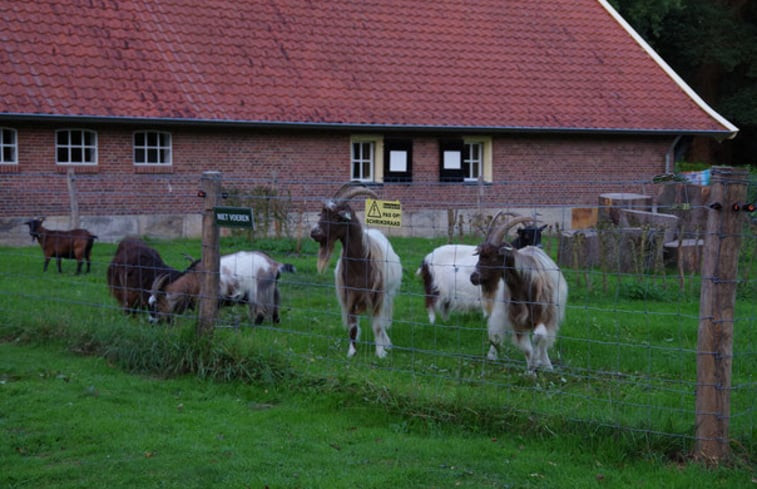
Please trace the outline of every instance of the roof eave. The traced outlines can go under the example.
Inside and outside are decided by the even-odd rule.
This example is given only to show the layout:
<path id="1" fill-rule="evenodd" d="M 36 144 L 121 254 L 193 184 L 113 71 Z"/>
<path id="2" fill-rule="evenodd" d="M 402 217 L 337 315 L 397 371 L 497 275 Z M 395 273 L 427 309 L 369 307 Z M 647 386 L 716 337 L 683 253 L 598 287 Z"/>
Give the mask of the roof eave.
<path id="1" fill-rule="evenodd" d="M 373 131 L 396 132 L 484 133 L 491 134 L 522 133 L 534 134 L 635 135 L 674 136 L 680 135 L 713 137 L 720 140 L 732 138 L 736 133 L 728 130 L 700 130 L 688 128 L 623 128 L 524 126 L 467 126 L 445 125 L 391 124 L 345 123 L 339 122 L 266 121 L 262 120 L 230 120 L 140 117 L 83 115 L 0 113 L 0 121 L 93 124 L 125 124 L 149 126 L 235 127 L 240 128 L 308 130 L 339 130 L 365 132 Z"/>

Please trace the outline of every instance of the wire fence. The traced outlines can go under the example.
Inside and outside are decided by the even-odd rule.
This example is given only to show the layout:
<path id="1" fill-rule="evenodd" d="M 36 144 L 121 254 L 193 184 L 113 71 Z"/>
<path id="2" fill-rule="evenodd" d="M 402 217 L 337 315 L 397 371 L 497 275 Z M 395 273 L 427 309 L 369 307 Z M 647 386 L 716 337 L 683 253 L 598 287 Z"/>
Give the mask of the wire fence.
<path id="1" fill-rule="evenodd" d="M 617 181 L 612 183 L 567 181 L 548 185 L 535 182 L 500 182 L 459 186 L 401 184 L 370 187 L 380 199 L 401 202 L 401 227 L 381 227 L 402 262 L 402 283 L 395 301 L 389 355 L 381 360 L 374 355 L 375 340 L 368 318 L 362 317 L 356 356 L 347 359 L 349 336 L 343 327 L 333 274 L 339 244 L 325 274 L 317 273 L 318 245 L 309 235 L 324 204 L 340 185 L 332 182 L 222 177 L 220 205 L 253 209 L 256 229 L 220 228 L 220 256 L 255 248 L 297 269 L 278 278 L 280 322 L 254 325 L 245 307 L 222 307 L 212 321 L 217 334 L 244 334 L 295 359 L 304 371 L 322 375 L 342 375 L 346 370 L 366 381 L 401 385 L 464 405 L 466 395 L 482 399 L 511 413 L 600 425 L 699 443 L 702 408 L 697 406 L 697 394 L 707 387 L 698 376 L 698 361 L 713 352 L 701 350 L 702 290 L 714 277 L 704 273 L 708 235 L 707 219 L 715 210 L 709 188 L 678 182 Z M 148 325 L 146 312 L 126 317 L 108 290 L 105 274 L 119 242 L 126 235 L 140 236 L 176 270 L 190 265 L 183 255 L 199 258 L 206 252 L 201 241 L 204 198 L 200 195 L 201 177 L 147 176 L 138 193 L 115 186 L 99 175 L 76 176 L 75 193 L 81 226 L 98 235 L 92 255 L 92 273 L 75 276 L 73 262 L 64 259 L 62 275 L 52 266 L 43 274 L 39 245 L 31 245 L 23 217 L 3 233 L 19 240 L 2 248 L 2 311 L 8 317 L 23 309 L 50 310 L 49 324 L 66 321 L 66 308 L 82 308 L 105 325 L 115 321 L 130 321 L 141 327 L 168 327 Z M 425 256 L 446 243 L 480 245 L 494 215 L 501 210 L 528 216 L 546 225 L 541 246 L 561 269 L 569 287 L 566 314 L 550 354 L 555 371 L 528 372 L 525 355 L 506 339 L 496 360 L 486 359 L 490 344 L 486 317 L 479 308 L 429 320 L 426 289 L 416 272 Z M 739 270 L 731 280 L 735 299 L 731 320 L 718 318 L 717 328 L 730 321 L 733 343 L 728 386 L 730 407 L 716 416 L 727 420 L 727 432 L 708 436 L 716 441 L 754 448 L 757 357 L 754 350 L 757 321 L 757 226 L 753 212 L 731 209 L 754 201 L 757 188 L 747 180 L 743 200 L 719 203 L 724 214 L 737 216 L 739 245 L 734 258 Z M 37 189 L 41 199 L 48 202 L 46 226 L 59 229 L 70 227 L 69 202 Z M 558 203 L 537 196 L 551 190 L 545 186 L 578 186 L 592 192 L 589 197 Z M 362 223 L 367 217 L 362 198 L 350 201 Z M 178 321 L 194 321 L 198 311 L 186 309 Z M 521 200 L 524 185 L 531 185 L 535 194 Z M 160 207 L 162 213 L 146 213 L 151 204 Z M 469 274 L 460 273 L 454 279 L 469 281 Z M 43 213 L 24 209 L 29 218 Z M 735 233 L 714 232 L 721 239 Z M 459 270 L 460 263 L 441 264 Z M 730 308 L 729 304 L 714 304 L 713 308 Z"/>

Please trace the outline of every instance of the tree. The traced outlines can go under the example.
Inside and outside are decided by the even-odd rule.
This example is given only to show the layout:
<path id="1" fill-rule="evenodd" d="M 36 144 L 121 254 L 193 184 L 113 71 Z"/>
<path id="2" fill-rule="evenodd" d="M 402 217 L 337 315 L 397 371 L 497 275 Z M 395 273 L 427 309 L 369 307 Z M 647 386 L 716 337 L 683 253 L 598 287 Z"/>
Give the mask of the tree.
<path id="1" fill-rule="evenodd" d="M 744 0 L 611 0 L 620 13 L 700 96 L 716 110 L 741 129 L 735 139 L 719 143 L 711 139 L 695 138 L 687 159 L 711 163 L 736 165 L 757 163 L 757 2 Z"/>

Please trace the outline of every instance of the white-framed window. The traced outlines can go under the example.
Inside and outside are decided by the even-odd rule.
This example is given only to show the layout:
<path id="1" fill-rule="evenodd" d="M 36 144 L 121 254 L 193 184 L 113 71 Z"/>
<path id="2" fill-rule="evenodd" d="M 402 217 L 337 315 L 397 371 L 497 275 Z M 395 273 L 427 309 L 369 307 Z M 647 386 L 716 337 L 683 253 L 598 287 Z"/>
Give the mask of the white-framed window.
<path id="1" fill-rule="evenodd" d="M 493 142 L 492 137 L 486 136 L 473 136 L 464 138 L 465 150 L 470 145 L 471 150 L 469 154 L 470 158 L 469 162 L 470 176 L 464 175 L 465 181 L 477 181 L 479 180 L 490 183 L 493 181 Z M 465 170 L 465 154 L 463 160 L 463 166 Z"/>
<path id="2" fill-rule="evenodd" d="M 133 136 L 133 159 L 135 165 L 172 165 L 172 140 L 170 132 L 154 131 L 136 131 Z"/>
<path id="3" fill-rule="evenodd" d="M 372 141 L 353 141 L 351 144 L 351 180 L 360 181 L 373 181 L 375 157 L 375 143 Z"/>
<path id="4" fill-rule="evenodd" d="M 471 137 L 443 139 L 439 141 L 440 155 L 439 177 L 441 182 L 492 182 L 492 137 Z"/>
<path id="5" fill-rule="evenodd" d="M 97 132 L 84 129 L 64 129 L 56 131 L 56 163 L 65 165 L 68 164 L 74 164 L 97 165 Z"/>
<path id="6" fill-rule="evenodd" d="M 375 135 L 362 135 L 350 137 L 350 179 L 354 181 L 378 183 L 383 181 L 383 177 L 384 173 L 383 164 L 384 159 L 383 154 L 384 150 L 383 137 Z"/>
<path id="7" fill-rule="evenodd" d="M 462 157 L 462 169 L 464 181 L 477 181 L 481 175 L 481 171 L 483 167 L 483 163 L 484 143 L 480 141 L 473 141 L 469 142 L 464 142 Z"/>
<path id="8" fill-rule="evenodd" d="M 18 153 L 17 132 L 15 129 L 0 127 L 0 164 L 18 164 Z"/>

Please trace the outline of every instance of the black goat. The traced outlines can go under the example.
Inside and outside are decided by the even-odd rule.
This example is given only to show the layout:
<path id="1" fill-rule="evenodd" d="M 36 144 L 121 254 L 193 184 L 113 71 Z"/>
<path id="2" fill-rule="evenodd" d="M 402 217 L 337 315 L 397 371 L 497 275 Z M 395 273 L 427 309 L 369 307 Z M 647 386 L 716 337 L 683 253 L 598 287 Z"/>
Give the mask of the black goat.
<path id="1" fill-rule="evenodd" d="M 77 259 L 77 275 L 81 273 L 82 265 L 86 259 L 86 272 L 90 272 L 91 262 L 90 256 L 94 241 L 97 237 L 85 229 L 59 230 L 48 230 L 42 224 L 45 218 L 41 217 L 30 220 L 23 223 L 29 226 L 29 232 L 32 237 L 32 241 L 37 240 L 41 247 L 45 257 L 43 271 L 47 270 L 51 258 L 56 257 L 58 271 L 62 274 L 61 259 Z"/>
<path id="2" fill-rule="evenodd" d="M 516 229 L 517 237 L 510 243 L 514 248 L 519 249 L 523 248 L 526 246 L 541 246 L 542 234 L 543 230 L 547 228 L 547 224 L 540 227 L 534 224 L 530 224 L 525 227 Z"/>
<path id="3" fill-rule="evenodd" d="M 169 266 L 163 261 L 158 252 L 139 239 L 128 237 L 121 240 L 107 271 L 107 281 L 110 293 L 120 304 L 125 313 L 133 313 L 140 309 L 147 309 L 150 292 L 154 280 L 161 275 L 166 275 L 172 282 L 182 273 Z"/>

